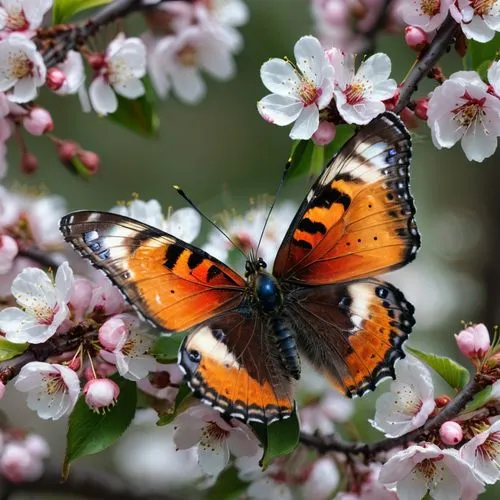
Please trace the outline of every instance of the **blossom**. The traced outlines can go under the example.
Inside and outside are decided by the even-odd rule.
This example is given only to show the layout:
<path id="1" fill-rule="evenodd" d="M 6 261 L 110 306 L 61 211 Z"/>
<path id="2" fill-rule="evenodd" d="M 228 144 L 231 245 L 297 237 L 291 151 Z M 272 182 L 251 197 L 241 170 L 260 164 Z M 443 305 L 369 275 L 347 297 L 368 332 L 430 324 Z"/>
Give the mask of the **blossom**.
<path id="1" fill-rule="evenodd" d="M 470 358 L 482 358 L 489 350 L 491 342 L 489 332 L 485 325 L 481 323 L 473 326 L 469 326 L 454 336 L 461 353 Z"/>
<path id="2" fill-rule="evenodd" d="M 119 34 L 109 45 L 103 58 L 96 63 L 98 70 L 98 75 L 92 82 L 89 89 L 89 95 L 93 108 L 99 113 L 104 115 L 115 112 L 118 107 L 118 100 L 114 92 L 128 99 L 135 99 L 144 94 L 145 89 L 141 79 L 146 73 L 146 48 L 143 42 L 138 38 L 126 38 L 124 34 Z"/>
<path id="3" fill-rule="evenodd" d="M 85 74 L 82 56 L 78 51 L 69 50 L 64 61 L 55 67 L 60 70 L 64 76 L 64 78 L 62 82 L 55 91 L 58 94 L 62 95 L 78 93 L 85 79 Z"/>
<path id="4" fill-rule="evenodd" d="M 46 68 L 42 56 L 37 50 L 36 44 L 22 35 L 15 33 L 0 41 L 0 91 L 7 92 L 8 99 L 13 102 L 20 103 L 25 103 L 34 99 L 37 95 L 37 88 L 44 84 L 46 75 Z"/>
<path id="5" fill-rule="evenodd" d="M 334 93 L 338 111 L 347 123 L 363 124 L 367 123 L 385 110 L 383 101 L 393 97 L 397 88 L 395 80 L 389 78 L 391 70 L 391 62 L 389 57 L 382 53 L 376 53 L 363 62 L 355 73 L 354 56 L 350 55 L 345 55 L 333 48 L 329 53 L 330 60 L 335 70 L 335 82 Z"/>
<path id="6" fill-rule="evenodd" d="M 399 12 L 405 22 L 409 25 L 420 27 L 427 32 L 433 31 L 439 27 L 445 19 L 454 0 L 410 0 L 401 3 L 400 11 Z"/>
<path id="7" fill-rule="evenodd" d="M 101 351 L 101 355 L 106 361 L 116 364 L 119 374 L 123 377 L 129 380 L 136 381 L 144 378 L 148 375 L 149 371 L 154 369 L 156 365 L 156 359 L 150 354 L 154 343 L 154 337 L 141 329 L 141 325 L 139 320 L 136 316 L 129 314 L 122 314 L 115 317 L 123 321 L 126 331 L 123 331 L 120 339 L 111 353 L 106 351 Z"/>
<path id="8" fill-rule="evenodd" d="M 467 158 L 471 161 L 482 161 L 493 154 L 497 146 L 497 138 L 500 134 L 500 99 L 488 93 L 488 87 L 475 71 L 460 71 L 451 75 L 449 79 L 433 91 L 428 104 L 428 124 L 431 129 L 433 143 L 438 149 L 445 148 L 451 148 L 459 139 Z"/>
<path id="9" fill-rule="evenodd" d="M 72 292 L 73 282 L 73 272 L 66 261 L 58 267 L 54 283 L 46 273 L 37 268 L 29 267 L 25 269 L 14 279 L 11 290 L 14 297 L 22 309 L 15 307 L 8 307 L 0 312 L 0 327 L 9 341 L 18 343 L 27 342 L 36 344 L 44 342 L 50 338 L 69 315 L 67 303 Z"/>
<path id="10" fill-rule="evenodd" d="M 497 97 L 500 97 L 500 61 L 494 61 L 490 66 L 487 73 L 488 81 Z"/>
<path id="11" fill-rule="evenodd" d="M 463 431 L 459 423 L 452 421 L 446 421 L 440 426 L 439 433 L 442 443 L 446 445 L 456 445 L 462 441 L 463 437 Z"/>
<path id="12" fill-rule="evenodd" d="M 237 457 L 255 455 L 259 448 L 259 442 L 249 427 L 234 418 L 228 422 L 221 418 L 218 412 L 202 404 L 189 407 L 185 412 L 177 416 L 174 422 L 175 435 L 174 442 L 179 449 L 186 449 L 197 446 L 198 462 L 201 468 L 207 475 L 217 477 L 227 464 L 231 453 Z"/>
<path id="13" fill-rule="evenodd" d="M 88 313 L 100 313 L 104 315 L 109 316 L 120 313 L 124 309 L 125 301 L 123 296 L 117 287 L 116 288 L 106 276 L 99 275 L 91 291 L 91 296 L 88 308 Z"/>
<path id="14" fill-rule="evenodd" d="M 380 473 L 379 479 L 383 484 L 395 483 L 399 500 L 423 498 L 427 492 L 435 499 L 457 499 L 476 498 L 478 494 L 484 491 L 482 484 L 475 476 L 469 464 L 460 458 L 457 451 L 453 449 L 442 449 L 433 444 L 427 443 L 423 446 L 419 445 L 412 445 L 392 456 L 383 466 Z"/>
<path id="15" fill-rule="evenodd" d="M 392 382 L 390 392 L 382 395 L 377 399 L 375 417 L 370 423 L 377 429 L 385 433 L 386 437 L 396 437 L 407 433 L 412 430 L 420 427 L 424 424 L 435 407 L 434 396 L 434 390 L 431 376 L 426 366 L 413 357 L 409 356 L 397 364 L 395 369 L 396 375 L 396 380 Z"/>
<path id="16" fill-rule="evenodd" d="M 22 392 L 29 392 L 27 402 L 30 409 L 37 411 L 38 416 L 43 419 L 51 419 L 56 420 L 72 410 L 80 394 L 80 384 L 78 376 L 74 371 L 63 365 L 40 362 L 30 362 L 23 366 L 14 383 L 15 387 Z"/>
<path id="17" fill-rule="evenodd" d="M 93 410 L 97 412 L 101 410 L 106 409 L 112 406 L 116 403 L 120 390 L 118 385 L 113 380 L 106 378 L 95 378 L 88 381 L 84 386 L 83 391 L 87 405 Z"/>
<path id="18" fill-rule="evenodd" d="M 18 246 L 16 240 L 9 236 L 0 234 L 0 275 L 5 274 L 11 270 L 14 260 L 18 253 Z"/>
<path id="19" fill-rule="evenodd" d="M 235 74 L 235 67 L 230 47 L 226 41 L 217 36 L 209 29 L 200 25 L 193 25 L 176 34 L 164 37 L 150 42 L 151 48 L 149 52 L 148 67 L 152 82 L 159 96 L 166 97 L 171 87 L 177 98 L 188 104 L 195 104 L 201 101 L 206 93 L 206 86 L 201 74 L 201 70 L 220 80 L 227 80 Z"/>
<path id="20" fill-rule="evenodd" d="M 450 12 L 456 21 L 461 24 L 461 28 L 466 37 L 483 43 L 492 40 L 496 31 L 500 31 L 500 0 L 457 0 L 457 4 L 450 7 Z"/>
<path id="21" fill-rule="evenodd" d="M 42 23 L 44 15 L 52 6 L 52 0 L 0 0 L 0 30 L 7 32 L 20 32 L 33 31 L 40 27 Z"/>
<path id="22" fill-rule="evenodd" d="M 15 441 L 6 444 L 0 456 L 0 474 L 12 483 L 22 483 L 36 480 L 43 474 L 43 465 L 40 459 L 32 455 L 28 449 L 20 442 Z"/>
<path id="23" fill-rule="evenodd" d="M 299 39 L 295 45 L 294 51 L 297 67 L 293 66 L 289 61 L 275 58 L 264 63 L 261 68 L 261 78 L 266 88 L 272 92 L 259 101 L 257 105 L 259 113 L 268 122 L 283 126 L 295 123 L 289 135 L 293 139 L 309 139 L 319 127 L 319 111 L 326 107 L 331 101 L 333 96 L 333 69 L 327 60 L 323 49 L 320 43 L 315 37 L 306 36 Z"/>
<path id="24" fill-rule="evenodd" d="M 138 388 L 145 393 L 153 396 L 158 399 L 163 399 L 173 403 L 178 392 L 179 386 L 183 379 L 184 375 L 177 364 L 165 364 L 157 363 L 155 367 L 149 371 L 148 377 L 140 380 L 137 383 Z"/>
<path id="25" fill-rule="evenodd" d="M 477 476 L 483 481 L 488 484 L 493 484 L 500 479 L 500 420 L 498 420 L 485 431 L 475 436 L 460 449 L 460 457 L 464 460 L 473 468 Z"/>

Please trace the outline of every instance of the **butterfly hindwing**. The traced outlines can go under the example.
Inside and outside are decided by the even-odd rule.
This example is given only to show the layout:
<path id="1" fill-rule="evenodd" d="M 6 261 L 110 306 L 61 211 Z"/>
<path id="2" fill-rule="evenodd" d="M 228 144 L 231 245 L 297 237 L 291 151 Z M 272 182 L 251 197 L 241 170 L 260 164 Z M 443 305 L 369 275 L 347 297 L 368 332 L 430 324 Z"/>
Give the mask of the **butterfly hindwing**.
<path id="1" fill-rule="evenodd" d="M 245 284 L 244 280 L 227 266 L 201 250 L 157 229 L 127 217 L 111 213 L 81 211 L 70 213 L 61 219 L 60 228 L 66 240 L 95 266 L 102 269 L 140 313 L 164 331 L 182 331 L 201 323 L 219 313 L 237 307 L 242 298 Z"/>
<path id="2" fill-rule="evenodd" d="M 259 317 L 251 309 L 243 312 L 234 311 L 220 315 L 206 322 L 188 335 L 184 342 L 179 355 L 179 363 L 186 375 L 189 385 L 198 397 L 229 417 L 235 417 L 245 421 L 255 421 L 267 424 L 277 420 L 289 417 L 293 409 L 293 395 L 289 375 L 280 363 L 278 354 L 272 334 L 263 318 Z"/>
<path id="3" fill-rule="evenodd" d="M 311 285 L 345 282 L 386 272 L 401 266 L 413 259 L 421 241 L 413 219 L 415 211 L 409 188 L 409 167 L 411 155 L 411 139 L 401 121 L 392 113 L 384 113 L 364 127 L 350 139 L 319 177 L 304 201 L 291 225 L 277 254 L 273 274 L 280 279 Z"/>
<path id="4" fill-rule="evenodd" d="M 309 287 L 299 287 L 290 293 L 288 310 L 297 335 L 297 344 L 302 354 L 340 390 L 348 396 L 361 395 L 369 390 L 373 390 L 378 382 L 388 376 L 394 377 L 394 362 L 405 356 L 401 346 L 410 333 L 415 321 L 413 316 L 414 308 L 397 288 L 388 283 L 373 278 L 344 284 Z"/>

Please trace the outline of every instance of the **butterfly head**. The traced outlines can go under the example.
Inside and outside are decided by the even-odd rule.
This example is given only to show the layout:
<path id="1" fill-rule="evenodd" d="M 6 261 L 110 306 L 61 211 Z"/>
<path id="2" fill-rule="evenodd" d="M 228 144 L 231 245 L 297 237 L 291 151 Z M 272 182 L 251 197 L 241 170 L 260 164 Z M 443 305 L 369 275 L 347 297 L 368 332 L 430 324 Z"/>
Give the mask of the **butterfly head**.
<path id="1" fill-rule="evenodd" d="M 265 262 L 261 257 L 257 259 L 249 259 L 246 264 L 246 276 L 248 285 L 253 294 L 259 308 L 267 313 L 271 313 L 279 311 L 283 304 L 283 294 L 276 278 L 265 270 L 267 266 Z"/>

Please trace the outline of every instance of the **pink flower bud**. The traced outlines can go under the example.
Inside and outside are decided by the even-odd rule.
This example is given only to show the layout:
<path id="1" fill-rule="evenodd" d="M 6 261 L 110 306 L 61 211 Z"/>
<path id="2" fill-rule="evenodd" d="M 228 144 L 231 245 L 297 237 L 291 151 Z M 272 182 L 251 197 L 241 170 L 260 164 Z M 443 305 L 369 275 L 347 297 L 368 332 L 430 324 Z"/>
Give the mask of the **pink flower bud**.
<path id="1" fill-rule="evenodd" d="M 59 90 L 63 86 L 66 81 L 66 76 L 62 70 L 56 67 L 52 67 L 47 70 L 46 85 L 50 90 L 55 91 Z"/>
<path id="2" fill-rule="evenodd" d="M 60 159 L 64 162 L 71 161 L 74 156 L 80 151 L 80 146 L 75 142 L 70 140 L 66 140 L 58 143 L 57 148 L 57 153 Z"/>
<path id="3" fill-rule="evenodd" d="M 29 175 L 33 173 L 37 170 L 38 166 L 38 161 L 35 155 L 27 151 L 24 151 L 21 158 L 21 171 L 25 174 Z"/>
<path id="4" fill-rule="evenodd" d="M 412 130 L 418 128 L 419 124 L 419 122 L 416 117 L 413 111 L 411 110 L 407 107 L 406 107 L 400 112 L 400 117 L 408 129 Z"/>
<path id="5" fill-rule="evenodd" d="M 0 458 L 0 473 L 11 482 L 16 483 L 20 483 L 35 480 L 42 474 L 43 470 L 40 460 L 33 457 L 26 447 L 16 442 L 11 442 L 6 445 Z"/>
<path id="6" fill-rule="evenodd" d="M 429 98 L 427 97 L 422 97 L 415 100 L 415 108 L 414 110 L 415 116 L 424 121 L 427 121 L 428 117 L 428 108 Z"/>
<path id="7" fill-rule="evenodd" d="M 103 53 L 96 53 L 98 52 L 87 55 L 87 60 L 90 66 L 96 71 L 98 71 L 105 66 L 106 62 L 105 54 Z"/>
<path id="8" fill-rule="evenodd" d="M 46 109 L 39 107 L 35 107 L 30 110 L 30 113 L 23 118 L 23 125 L 27 132 L 35 136 L 39 136 L 45 133 L 50 132 L 54 129 L 54 125 L 50 113 Z"/>
<path id="9" fill-rule="evenodd" d="M 67 364 L 68 368 L 69 368 L 76 372 L 80 369 L 81 365 L 81 362 L 79 357 L 78 356 L 74 356 Z"/>
<path id="10" fill-rule="evenodd" d="M 460 332 L 455 337 L 459 350 L 467 357 L 471 359 L 483 357 L 486 354 L 490 347 L 490 336 L 488 331 L 484 324 L 481 323 L 468 327 Z"/>
<path id="11" fill-rule="evenodd" d="M 427 33 L 420 28 L 413 26 L 407 26 L 405 29 L 405 40 L 408 46 L 414 50 L 419 52 L 427 46 L 428 42 Z"/>
<path id="12" fill-rule="evenodd" d="M 347 22 L 349 11 L 348 7 L 346 2 L 327 2 L 323 8 L 323 18 L 327 23 L 338 26 L 343 25 Z"/>
<path id="13" fill-rule="evenodd" d="M 120 313 L 123 309 L 125 304 L 124 299 L 120 291 L 115 287 L 106 279 L 103 278 L 93 289 L 89 310 L 96 314 L 102 314 L 109 316 Z"/>
<path id="14" fill-rule="evenodd" d="M 4 397 L 6 390 L 6 385 L 2 382 L 0 380 L 0 400 Z"/>
<path id="15" fill-rule="evenodd" d="M 128 329 L 123 320 L 117 317 L 113 317 L 109 319 L 100 327 L 98 336 L 99 342 L 104 349 L 111 352 L 115 350 L 118 344 L 122 341 L 124 336 L 128 335 Z"/>
<path id="16" fill-rule="evenodd" d="M 48 457 L 50 454 L 50 449 L 48 444 L 46 440 L 41 436 L 37 434 L 29 434 L 24 441 L 24 445 L 25 447 L 31 455 L 41 459 Z"/>
<path id="17" fill-rule="evenodd" d="M 435 403 L 437 408 L 442 408 L 446 406 L 451 400 L 451 398 L 447 395 L 441 395 L 435 398 Z"/>
<path id="18" fill-rule="evenodd" d="M 18 253 L 18 246 L 16 241 L 11 237 L 7 235 L 0 235 L 0 275 L 5 274 L 11 270 L 14 260 Z"/>
<path id="19" fill-rule="evenodd" d="M 456 445 L 462 441 L 463 437 L 463 431 L 461 427 L 457 422 L 453 421 L 447 421 L 442 424 L 439 431 L 440 436 L 442 443 L 448 445 Z"/>
<path id="20" fill-rule="evenodd" d="M 107 408 L 115 404 L 120 391 L 118 385 L 110 379 L 94 379 L 88 381 L 84 386 L 83 391 L 87 405 L 95 411 Z"/>
<path id="21" fill-rule="evenodd" d="M 73 318 L 75 322 L 81 322 L 84 318 L 89 307 L 92 296 L 93 286 L 92 282 L 84 278 L 75 278 L 72 294 L 69 302 L 73 312 Z"/>
<path id="22" fill-rule="evenodd" d="M 104 362 L 97 364 L 95 368 L 98 376 L 103 378 L 107 378 L 117 372 L 117 370 L 116 366 L 105 362 Z"/>
<path id="23" fill-rule="evenodd" d="M 79 159 L 90 174 L 93 175 L 99 171 L 100 165 L 100 158 L 95 152 L 83 150 L 80 150 L 77 154 Z"/>
<path id="24" fill-rule="evenodd" d="M 315 144 L 319 146 L 323 146 L 327 145 L 332 142 L 335 137 L 336 133 L 336 129 L 335 125 L 330 122 L 325 121 L 321 121 L 318 128 L 314 134 L 313 133 L 312 139 Z"/>

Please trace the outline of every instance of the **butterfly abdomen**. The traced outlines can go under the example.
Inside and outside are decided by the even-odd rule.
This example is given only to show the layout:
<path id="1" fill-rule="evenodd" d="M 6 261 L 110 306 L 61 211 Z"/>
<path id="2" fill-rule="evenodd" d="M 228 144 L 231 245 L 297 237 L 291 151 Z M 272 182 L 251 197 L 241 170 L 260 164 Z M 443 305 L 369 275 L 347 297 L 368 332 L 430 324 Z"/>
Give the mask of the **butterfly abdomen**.
<path id="1" fill-rule="evenodd" d="M 300 361 L 296 343 L 295 334 L 287 320 L 279 316 L 272 317 L 272 326 L 281 361 L 286 369 L 292 377 L 298 380 L 301 372 Z"/>

